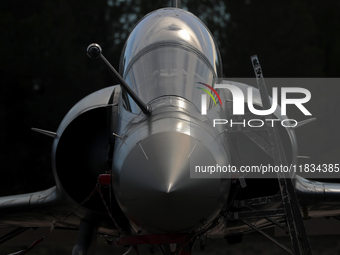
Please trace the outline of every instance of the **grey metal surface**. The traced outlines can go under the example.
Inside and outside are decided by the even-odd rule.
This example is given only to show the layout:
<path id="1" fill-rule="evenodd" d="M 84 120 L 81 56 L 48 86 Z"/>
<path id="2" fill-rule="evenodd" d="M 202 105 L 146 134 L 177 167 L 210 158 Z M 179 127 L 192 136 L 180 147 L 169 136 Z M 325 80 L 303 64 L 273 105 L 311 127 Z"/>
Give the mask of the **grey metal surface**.
<path id="1" fill-rule="evenodd" d="M 54 139 L 52 147 L 52 164 L 53 172 L 56 182 L 58 190 L 60 190 L 66 198 L 73 202 L 76 202 L 74 197 L 71 196 L 66 192 L 65 187 L 66 183 L 62 183 L 60 180 L 60 173 L 62 172 L 66 175 L 70 175 L 70 179 L 66 181 L 76 183 L 77 179 L 73 180 L 71 177 L 72 173 L 65 173 L 66 169 L 61 169 L 57 167 L 57 163 L 63 160 L 59 155 L 58 162 L 57 161 L 57 152 L 60 152 L 60 141 L 64 140 L 65 131 L 76 119 L 92 110 L 101 108 L 105 109 L 114 90 L 118 85 L 113 86 L 99 90 L 89 95 L 78 102 L 65 116 L 59 126 L 57 131 L 57 135 Z M 77 129 L 74 134 L 69 135 L 74 141 L 67 141 L 72 145 L 75 143 L 75 138 L 82 134 L 87 127 L 83 126 Z M 67 165 L 71 165 L 71 159 L 77 160 L 70 153 L 66 153 L 70 157 L 65 164 Z M 85 137 L 81 137 L 76 141 L 82 140 L 86 141 L 91 134 L 89 134 Z M 96 183 L 94 182 L 92 187 L 89 187 L 88 195 L 90 193 Z M 82 172 L 82 169 L 73 169 L 72 172 Z M 90 121 L 94 121 L 89 119 L 88 122 L 88 126 L 95 125 Z M 105 127 L 106 125 L 106 119 L 103 120 Z M 81 200 L 87 196 L 85 195 Z M 75 154 L 78 151 L 74 151 Z M 78 189 L 73 189 L 76 191 Z M 84 183 L 84 177 L 83 180 Z"/>
<path id="2" fill-rule="evenodd" d="M 198 86 L 197 82 L 202 82 L 212 85 L 213 79 L 221 75 L 221 61 L 217 46 L 211 34 L 201 21 L 192 14 L 180 9 L 174 8 L 167 8 L 158 10 L 147 15 L 140 21 L 130 35 L 126 43 L 121 57 L 120 72 L 125 80 L 141 99 L 146 103 L 158 97 L 166 95 L 175 95 L 185 98 L 199 107 L 201 92 L 196 87 Z M 129 96 L 129 99 L 127 103 L 132 112 L 137 112 L 140 110 Z"/>
<path id="3" fill-rule="evenodd" d="M 99 57 L 112 75 L 118 83 L 130 97 L 138 106 L 142 111 L 145 114 L 149 114 L 148 106 L 141 100 L 125 81 L 111 64 L 104 56 L 102 53 L 102 49 L 101 49 L 100 45 L 96 44 L 97 43 L 92 43 L 87 47 L 88 56 L 92 58 L 97 58 Z"/>
<path id="4" fill-rule="evenodd" d="M 119 103 L 111 120 L 117 123 L 107 123 L 116 134 L 110 137 L 115 140 L 112 177 L 115 196 L 108 199 L 113 203 L 117 199 L 121 208 L 131 223 L 132 235 L 139 231 L 144 234 L 150 232 L 185 232 L 204 228 L 226 208 L 231 185 L 231 177 L 211 179 L 191 179 L 189 171 L 191 164 L 228 165 L 231 161 L 227 135 L 223 127 L 212 128 L 212 118 L 227 118 L 226 109 L 218 105 L 209 109 L 209 117 L 200 115 L 200 96 L 202 92 L 196 88 L 198 81 L 212 85 L 213 79 L 221 75 L 221 60 L 215 42 L 205 25 L 193 15 L 183 10 L 172 8 L 166 8 L 152 12 L 139 22 L 129 37 L 122 54 L 120 72 L 133 89 L 148 105 L 152 111 L 150 115 L 136 114 L 138 110 L 129 105 L 129 100 L 123 99 L 124 91 L 120 96 Z M 80 206 L 78 201 L 65 191 L 57 173 L 56 161 L 58 145 L 66 129 L 79 117 L 93 110 L 106 108 L 115 86 L 113 86 L 96 92 L 83 99 L 70 110 L 61 123 L 54 139 L 52 159 L 57 186 L 45 191 L 15 196 L 4 197 L 0 199 L 0 225 L 27 226 L 49 226 L 52 220 L 61 220 L 68 213 L 77 208 L 76 212 L 65 221 L 63 227 L 78 229 L 82 218 L 98 225 L 100 233 L 118 235 L 116 229 L 106 214 L 102 214 L 85 206 Z M 300 202 L 308 208 L 310 216 L 315 217 L 340 215 L 340 185 L 310 181 L 297 176 L 295 186 Z M 79 162 L 86 162 L 87 154 L 77 154 L 72 159 L 75 167 L 64 168 L 66 180 L 72 183 L 71 187 L 85 197 L 88 195 L 81 186 L 88 175 L 96 181 L 97 174 L 104 171 L 100 166 L 108 151 L 104 150 L 99 156 L 95 155 L 93 161 L 101 161 L 87 173 Z M 230 222 L 222 216 L 217 226 L 208 232 L 208 236 L 213 237 L 252 232 L 252 227 L 240 221 Z M 285 219 L 277 214 L 271 220 L 265 219 L 255 220 L 249 223 L 260 229 L 282 223 Z M 292 163 L 296 164 L 297 152 L 297 144 L 294 129 L 286 128 L 292 148 Z M 283 204 L 276 201 L 272 204 L 257 205 L 263 210 L 275 210 Z M 255 90 L 253 96 L 254 104 L 262 106 L 259 90 Z M 232 100 L 229 92 L 220 93 L 223 102 Z M 234 83 L 247 95 L 248 84 Z M 68 174 L 76 171 L 77 182 L 67 179 Z M 280 120 L 287 117 L 282 115 L 279 106 L 274 114 Z M 95 126 L 99 124 L 95 118 L 88 121 Z M 74 135 L 83 136 L 79 127 Z M 78 140 L 85 141 L 90 137 L 87 135 Z M 73 148 L 80 150 L 81 145 L 75 144 Z M 68 157 L 64 163 L 69 164 Z"/>
<path id="5" fill-rule="evenodd" d="M 293 128 L 287 127 L 285 129 L 287 132 L 291 145 L 291 155 L 292 161 L 289 163 L 296 164 L 297 164 L 298 148 L 298 144 L 296 136 L 295 131 Z M 221 83 L 234 85 L 241 89 L 243 93 L 245 98 L 245 102 L 249 101 L 248 100 L 248 88 L 252 86 L 239 82 L 232 81 L 226 80 L 222 80 Z M 262 106 L 262 102 L 260 93 L 258 88 L 253 88 L 253 104 L 255 105 Z M 277 109 L 274 111 L 273 115 L 280 120 L 288 119 L 288 117 L 284 115 L 281 114 L 281 107 L 278 105 Z M 225 89 L 220 91 L 220 94 L 224 94 L 226 98 L 227 101 L 232 101 L 233 99 L 231 93 L 227 90 Z M 291 177 L 293 177 L 295 173 L 292 173 Z"/>
<path id="6" fill-rule="evenodd" d="M 157 10 L 146 15 L 143 19 L 139 21 L 133 31 L 129 36 L 123 50 L 120 65 L 120 72 L 124 77 L 129 66 L 139 57 L 148 50 L 163 44 L 177 43 L 181 45 L 189 47 L 193 50 L 198 52 L 202 58 L 206 58 L 209 62 L 216 74 L 219 76 L 221 75 L 221 61 L 216 43 L 207 27 L 194 15 L 182 9 L 172 8 L 165 8 Z"/>
<path id="7" fill-rule="evenodd" d="M 206 164 L 229 164 L 229 157 L 223 134 L 218 140 L 219 133 L 209 125 L 210 120 L 201 116 L 198 110 L 187 101 L 174 97 L 166 97 L 155 101 L 151 105 L 151 109 L 155 109 L 148 118 L 135 123 L 131 122 L 129 126 L 125 128 L 124 134 L 118 134 L 125 138 L 116 140 L 116 148 L 113 167 L 114 192 L 121 207 L 127 217 L 141 228 L 149 231 L 164 232 L 187 231 L 209 223 L 216 217 L 226 203 L 230 186 L 230 179 L 190 179 L 190 165 L 203 160 Z"/>
<path id="8" fill-rule="evenodd" d="M 312 206 L 317 204 L 322 205 L 334 205 L 340 202 L 340 184 L 338 183 L 319 182 L 317 181 L 309 180 L 297 175 L 295 179 L 295 187 L 300 203 L 299 204 Z"/>
<path id="9" fill-rule="evenodd" d="M 74 246 L 72 251 L 72 255 L 95 255 L 95 247 L 97 239 L 97 230 L 95 226 L 90 222 L 85 222 L 87 221 L 82 220 L 79 227 L 79 231 L 76 245 Z"/>

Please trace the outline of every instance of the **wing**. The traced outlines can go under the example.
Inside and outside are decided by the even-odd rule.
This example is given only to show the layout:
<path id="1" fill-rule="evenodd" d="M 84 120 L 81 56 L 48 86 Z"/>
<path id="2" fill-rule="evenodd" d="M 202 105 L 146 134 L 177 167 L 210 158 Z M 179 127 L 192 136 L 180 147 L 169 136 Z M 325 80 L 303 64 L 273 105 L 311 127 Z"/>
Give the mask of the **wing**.
<path id="1" fill-rule="evenodd" d="M 0 199 L 0 226 L 4 227 L 7 226 L 32 227 L 49 227 L 54 220 L 61 221 L 64 216 L 74 208 L 70 203 L 66 203 L 60 191 L 59 192 L 56 186 L 43 191 L 32 193 L 2 197 Z M 73 227 L 77 226 L 74 221 Z"/>
<path id="2" fill-rule="evenodd" d="M 0 197 L 0 226 L 37 227 L 49 227 L 54 220 L 58 227 L 78 229 L 82 220 L 92 221 L 97 227 L 99 233 L 115 235 L 117 229 L 108 215 L 102 199 L 98 192 L 94 192 L 99 174 L 105 173 L 107 157 L 102 156 L 107 150 L 109 153 L 108 142 L 108 128 L 106 116 L 110 122 L 115 115 L 120 93 L 119 86 L 113 86 L 94 92 L 80 101 L 70 110 L 61 123 L 56 133 L 47 132 L 42 130 L 35 130 L 54 137 L 52 152 L 53 170 L 57 185 L 47 190 L 19 195 Z M 99 168 L 98 173 L 92 174 L 86 173 L 85 167 Z M 94 157 L 84 156 L 87 150 L 91 150 Z M 101 134 L 99 141 L 98 140 L 97 134 Z M 105 197 L 110 195 L 104 193 Z M 62 146 L 59 146 L 61 140 Z M 55 162 L 57 157 L 59 161 Z"/>

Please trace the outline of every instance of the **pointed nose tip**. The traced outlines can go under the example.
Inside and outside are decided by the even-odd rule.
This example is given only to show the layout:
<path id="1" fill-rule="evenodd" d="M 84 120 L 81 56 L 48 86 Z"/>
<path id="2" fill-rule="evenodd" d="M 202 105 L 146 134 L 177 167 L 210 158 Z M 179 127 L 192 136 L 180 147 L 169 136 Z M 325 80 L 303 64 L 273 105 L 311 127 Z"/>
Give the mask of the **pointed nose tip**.
<path id="1" fill-rule="evenodd" d="M 217 207 L 218 201 L 221 196 L 221 179 L 190 179 L 190 156 L 195 154 L 195 157 L 203 157 L 211 164 L 216 164 L 215 159 L 204 145 L 197 146 L 197 140 L 187 135 L 179 133 L 172 132 L 170 133 L 161 133 L 150 136 L 138 143 L 131 151 L 127 157 L 120 172 L 119 181 L 119 187 L 116 196 L 123 210 L 127 216 L 137 224 L 153 231 L 169 232 L 178 231 L 183 231 L 191 229 L 212 214 Z"/>
<path id="2" fill-rule="evenodd" d="M 168 186 L 166 190 L 166 193 L 170 193 L 171 192 L 172 184 L 172 183 L 167 184 L 169 185 L 165 185 Z"/>

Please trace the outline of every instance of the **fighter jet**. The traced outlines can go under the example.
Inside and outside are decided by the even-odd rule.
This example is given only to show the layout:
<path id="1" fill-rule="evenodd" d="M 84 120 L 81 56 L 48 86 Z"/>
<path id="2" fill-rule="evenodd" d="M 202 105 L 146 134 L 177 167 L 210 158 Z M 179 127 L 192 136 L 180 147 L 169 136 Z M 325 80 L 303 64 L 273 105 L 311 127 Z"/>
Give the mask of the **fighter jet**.
<path id="1" fill-rule="evenodd" d="M 254 128 L 226 125 L 215 125 L 217 120 L 232 120 L 235 99 L 228 89 L 221 89 L 221 84 L 230 84 L 246 95 L 250 85 L 223 80 L 222 62 L 217 44 L 208 28 L 193 14 L 184 10 L 177 4 L 173 7 L 153 11 L 140 20 L 130 34 L 122 51 L 118 74 L 104 56 L 101 47 L 95 43 L 90 44 L 87 50 L 89 57 L 102 61 L 118 84 L 94 92 L 77 103 L 65 116 L 56 132 L 36 128 L 32 130 L 53 137 L 52 164 L 56 186 L 43 191 L 0 198 L 0 223 L 2 227 L 17 226 L 16 230 L 1 238 L 0 244 L 30 228 L 45 227 L 79 230 L 78 240 L 71 254 L 88 254 L 94 236 L 102 235 L 109 245 L 130 247 L 138 253 L 138 245 L 145 244 L 158 246 L 163 254 L 191 254 L 194 243 L 200 243 L 203 250 L 207 238 L 226 238 L 230 242 L 239 242 L 244 234 L 256 231 L 271 239 L 291 254 L 312 254 L 304 226 L 303 217 L 339 216 L 340 184 L 311 181 L 298 176 L 279 174 L 272 178 L 252 179 L 230 172 L 214 178 L 197 178 L 190 174 L 193 166 L 238 166 L 262 163 L 280 165 L 296 164 L 298 156 L 295 128 L 301 126 L 310 120 L 297 123 L 296 127 L 266 126 Z M 252 89 L 253 104 L 259 109 L 270 109 L 272 99 L 268 95 L 258 58 L 253 55 L 252 62 L 259 86 Z M 276 225 L 289 233 L 292 243 L 291 248 L 281 244 L 262 230 Z M 271 116 L 281 120 L 287 119 L 278 106 Z M 15 254 L 23 254 L 39 243 L 41 238 L 28 248 Z"/>

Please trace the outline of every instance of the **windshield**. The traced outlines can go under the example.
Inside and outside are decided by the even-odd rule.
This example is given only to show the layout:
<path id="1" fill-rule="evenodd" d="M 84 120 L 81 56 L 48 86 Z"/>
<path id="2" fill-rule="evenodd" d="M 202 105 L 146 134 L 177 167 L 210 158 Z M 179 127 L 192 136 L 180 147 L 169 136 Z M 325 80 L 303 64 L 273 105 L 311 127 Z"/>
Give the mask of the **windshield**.
<path id="1" fill-rule="evenodd" d="M 134 61 L 127 70 L 124 79 L 146 104 L 154 99 L 166 95 L 170 95 L 182 97 L 190 101 L 200 109 L 202 91 L 196 88 L 201 86 L 198 82 L 212 85 L 213 79 L 215 78 L 213 69 L 204 56 L 195 51 L 179 45 L 164 45 L 147 51 Z M 138 112 L 140 108 L 129 98 L 130 103 L 128 107 L 132 112 Z"/>

